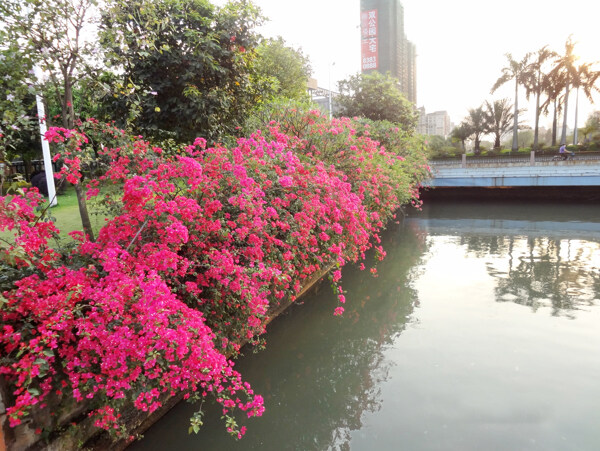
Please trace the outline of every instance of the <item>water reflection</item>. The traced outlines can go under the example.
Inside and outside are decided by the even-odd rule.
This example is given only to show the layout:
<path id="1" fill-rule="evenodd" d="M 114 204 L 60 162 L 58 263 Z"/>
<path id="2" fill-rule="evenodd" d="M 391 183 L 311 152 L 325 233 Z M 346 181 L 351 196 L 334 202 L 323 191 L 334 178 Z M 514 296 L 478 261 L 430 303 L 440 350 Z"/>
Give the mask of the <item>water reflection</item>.
<path id="1" fill-rule="evenodd" d="M 573 319 L 575 310 L 588 308 L 598 302 L 600 290 L 600 273 L 597 267 L 593 266 L 594 256 L 600 253 L 600 244 L 584 241 L 534 238 L 526 240 L 522 239 L 512 243 L 507 264 L 508 274 L 499 278 L 496 290 L 497 301 L 510 301 L 531 307 L 534 312 L 543 307 L 550 307 L 553 316 L 564 315 Z"/>
<path id="2" fill-rule="evenodd" d="M 235 366 L 265 399 L 267 410 L 262 418 L 249 420 L 246 438 L 236 443 L 225 433 L 217 408 L 207 408 L 205 425 L 199 435 L 187 435 L 188 420 L 195 407 L 181 404 L 147 432 L 146 438 L 131 448 L 142 450 L 255 450 L 396 449 L 425 450 L 461 449 L 530 450 L 600 449 L 600 415 L 595 400 L 599 398 L 600 361 L 594 358 L 600 345 L 600 298 L 600 207 L 563 207 L 432 204 L 386 233 L 384 246 L 389 256 L 378 266 L 379 278 L 351 267 L 344 271 L 343 280 L 348 293 L 344 318 L 332 316 L 337 301 L 327 284 L 269 325 L 266 351 L 241 358 Z"/>
<path id="3" fill-rule="evenodd" d="M 317 293 L 307 297 L 303 305 L 297 305 L 269 325 L 266 350 L 240 359 L 236 366 L 257 392 L 264 396 L 267 409 L 262 418 L 249 420 L 246 436 L 239 442 L 234 442 L 224 431 L 216 408 L 208 408 L 204 427 L 198 435 L 187 435 L 188 419 L 194 408 L 185 404 L 180 405 L 147 432 L 143 440 L 133 445 L 132 449 L 163 450 L 177 442 L 179 449 L 319 449 L 349 449 L 351 431 L 361 429 L 364 413 L 379 411 L 382 402 L 380 385 L 387 380 L 392 362 L 383 358 L 384 351 L 412 320 L 413 310 L 418 303 L 416 291 L 410 287 L 410 275 L 426 249 L 426 233 L 420 228 L 395 225 L 384 235 L 384 248 L 389 250 L 386 260 L 378 263 L 378 275 L 376 279 L 367 271 L 349 268 L 343 272 L 344 287 L 348 292 L 344 318 L 337 318 L 332 315 L 337 301 L 328 285 L 324 284 Z"/>
<path id="4" fill-rule="evenodd" d="M 425 212 L 422 217 L 409 220 L 426 230 L 431 236 L 446 236 L 459 233 L 456 243 L 465 248 L 465 257 L 484 259 L 488 274 L 496 279 L 495 295 L 498 302 L 512 302 L 530 307 L 534 312 L 541 308 L 549 307 L 553 316 L 574 317 L 574 311 L 587 308 L 598 303 L 600 298 L 600 217 L 598 208 L 586 206 L 561 206 L 559 210 L 552 206 L 552 217 L 545 208 L 533 208 L 529 205 L 502 205 L 491 208 L 476 208 L 469 204 L 446 204 L 434 205 Z"/>

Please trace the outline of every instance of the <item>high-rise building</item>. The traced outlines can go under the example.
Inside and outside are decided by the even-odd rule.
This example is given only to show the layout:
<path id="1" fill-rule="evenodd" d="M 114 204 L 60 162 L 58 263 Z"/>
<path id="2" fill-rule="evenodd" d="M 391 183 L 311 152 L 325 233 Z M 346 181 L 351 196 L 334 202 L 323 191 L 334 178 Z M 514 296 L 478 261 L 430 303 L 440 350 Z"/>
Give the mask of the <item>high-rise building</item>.
<path id="1" fill-rule="evenodd" d="M 399 0 L 361 0 L 361 69 L 363 73 L 369 73 L 373 71 L 377 71 L 383 74 L 388 72 L 395 78 L 399 80 L 401 90 L 409 101 L 416 103 L 416 49 L 414 44 L 408 40 L 404 31 L 404 10 L 402 4 Z"/>

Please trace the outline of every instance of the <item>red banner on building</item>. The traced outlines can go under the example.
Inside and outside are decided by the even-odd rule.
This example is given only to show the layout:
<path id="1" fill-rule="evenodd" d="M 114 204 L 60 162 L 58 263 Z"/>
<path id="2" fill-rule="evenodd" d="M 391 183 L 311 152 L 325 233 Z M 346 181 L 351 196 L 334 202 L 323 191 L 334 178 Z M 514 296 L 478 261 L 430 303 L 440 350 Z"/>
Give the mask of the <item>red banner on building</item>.
<path id="1" fill-rule="evenodd" d="M 361 50 L 362 61 L 361 65 L 363 70 L 370 70 L 379 68 L 378 67 L 377 37 L 366 39 L 362 40 L 362 52 Z"/>
<path id="2" fill-rule="evenodd" d="M 378 23 L 377 10 L 361 11 L 361 35 L 362 39 L 361 54 L 361 66 L 363 71 L 367 70 L 378 69 Z"/>

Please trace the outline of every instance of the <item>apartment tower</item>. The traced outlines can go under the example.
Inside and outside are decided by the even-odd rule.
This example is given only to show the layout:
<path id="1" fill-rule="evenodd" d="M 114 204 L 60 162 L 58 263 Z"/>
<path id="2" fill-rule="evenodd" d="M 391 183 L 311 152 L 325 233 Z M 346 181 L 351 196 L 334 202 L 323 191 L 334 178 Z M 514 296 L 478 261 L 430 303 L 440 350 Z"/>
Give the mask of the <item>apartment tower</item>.
<path id="1" fill-rule="evenodd" d="M 407 40 L 404 28 L 404 10 L 402 4 L 399 0 L 361 0 L 361 73 L 369 73 L 373 71 L 377 71 L 383 74 L 388 72 L 395 78 L 399 80 L 401 90 L 408 100 L 416 104 L 416 49 L 414 44 Z"/>

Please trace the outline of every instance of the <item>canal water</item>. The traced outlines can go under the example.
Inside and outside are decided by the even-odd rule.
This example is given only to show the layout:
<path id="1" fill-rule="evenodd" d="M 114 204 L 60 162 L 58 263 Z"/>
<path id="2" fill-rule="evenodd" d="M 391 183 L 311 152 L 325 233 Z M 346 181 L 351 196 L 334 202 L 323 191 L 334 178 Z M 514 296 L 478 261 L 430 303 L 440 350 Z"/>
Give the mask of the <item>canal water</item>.
<path id="1" fill-rule="evenodd" d="M 343 271 L 343 284 L 348 293 L 344 317 L 333 317 L 336 299 L 327 283 L 268 325 L 266 350 L 254 355 L 250 350 L 235 366 L 265 399 L 266 411 L 261 418 L 247 420 L 247 435 L 238 442 L 227 435 L 216 408 L 205 404 L 205 424 L 199 435 L 188 434 L 189 417 L 198 408 L 182 402 L 146 433 L 144 438 L 130 448 L 136 450 L 433 450 L 600 450 L 600 207 L 595 205 L 505 204 L 431 202 L 420 212 L 411 212 L 402 223 L 390 227 L 384 237 L 387 259 L 377 264 L 378 277 L 352 267 Z"/>

